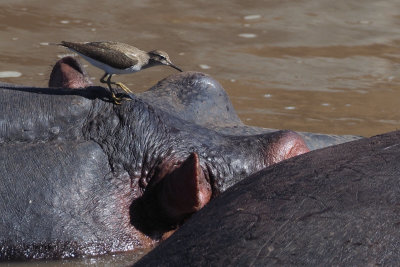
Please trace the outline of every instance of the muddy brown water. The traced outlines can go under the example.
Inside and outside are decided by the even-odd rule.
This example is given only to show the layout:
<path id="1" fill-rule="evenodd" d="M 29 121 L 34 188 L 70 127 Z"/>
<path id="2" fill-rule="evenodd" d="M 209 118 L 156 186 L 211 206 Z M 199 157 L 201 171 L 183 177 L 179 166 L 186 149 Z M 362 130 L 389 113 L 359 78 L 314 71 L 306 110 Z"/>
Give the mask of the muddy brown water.
<path id="1" fill-rule="evenodd" d="M 0 81 L 37 86 L 46 86 L 52 64 L 62 56 L 71 53 L 60 47 L 45 45 L 63 40 L 75 41 L 116 40 L 134 45 L 144 50 L 160 49 L 168 51 L 174 63 L 185 70 L 201 71 L 209 74 L 219 81 L 227 91 L 241 119 L 247 124 L 271 128 L 338 134 L 353 134 L 369 136 L 398 129 L 400 124 L 400 113 L 398 108 L 400 99 L 400 1 L 394 0 L 381 1 L 371 0 L 322 0 L 248 1 L 232 0 L 210 1 L 174 1 L 160 0 L 110 1 L 98 0 L 95 4 L 89 1 L 3 0 L 0 5 Z M 116 80 L 121 81 L 137 92 L 144 91 L 158 81 L 174 72 L 173 68 L 157 67 L 131 75 L 117 76 Z M 89 65 L 87 69 L 96 84 L 103 72 Z"/>

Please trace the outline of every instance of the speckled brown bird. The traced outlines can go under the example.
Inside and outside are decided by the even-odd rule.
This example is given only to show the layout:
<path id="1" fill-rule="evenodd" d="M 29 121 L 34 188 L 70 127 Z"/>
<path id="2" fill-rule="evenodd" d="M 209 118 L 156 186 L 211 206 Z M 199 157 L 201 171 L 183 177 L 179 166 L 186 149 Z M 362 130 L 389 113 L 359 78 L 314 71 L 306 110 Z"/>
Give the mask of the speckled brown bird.
<path id="1" fill-rule="evenodd" d="M 182 70 L 172 63 L 167 53 L 159 50 L 155 50 L 148 52 L 143 51 L 137 48 L 124 43 L 108 41 L 100 42 L 69 42 L 63 41 L 59 44 L 65 47 L 80 55 L 91 64 L 105 71 L 105 73 L 99 81 L 103 83 L 107 83 L 115 104 L 120 104 L 121 98 L 117 98 L 111 85 L 116 85 L 128 93 L 132 93 L 132 91 L 125 85 L 119 82 L 112 82 L 111 79 L 112 75 L 117 74 L 127 74 L 136 72 L 153 66 L 164 65 L 172 67 L 182 72 Z"/>

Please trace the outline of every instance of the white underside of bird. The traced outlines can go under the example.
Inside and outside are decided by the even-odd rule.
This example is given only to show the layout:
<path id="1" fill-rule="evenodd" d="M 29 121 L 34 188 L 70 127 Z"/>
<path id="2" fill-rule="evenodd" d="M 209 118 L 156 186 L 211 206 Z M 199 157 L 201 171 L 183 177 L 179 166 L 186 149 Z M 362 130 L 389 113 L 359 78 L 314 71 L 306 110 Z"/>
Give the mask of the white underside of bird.
<path id="1" fill-rule="evenodd" d="M 127 74 L 137 72 L 141 70 L 141 67 L 137 64 L 128 68 L 124 69 L 120 69 L 114 68 L 99 61 L 93 59 L 85 55 L 74 50 L 73 51 L 82 57 L 90 63 L 96 67 L 101 69 L 105 71 L 106 73 L 111 74 Z"/>

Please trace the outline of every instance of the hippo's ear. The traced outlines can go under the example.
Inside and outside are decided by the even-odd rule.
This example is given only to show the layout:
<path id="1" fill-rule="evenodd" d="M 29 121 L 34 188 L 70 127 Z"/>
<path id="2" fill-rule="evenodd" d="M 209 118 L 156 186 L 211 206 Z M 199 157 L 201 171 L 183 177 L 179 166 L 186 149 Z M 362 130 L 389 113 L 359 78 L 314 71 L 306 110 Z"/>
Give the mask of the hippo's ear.
<path id="1" fill-rule="evenodd" d="M 203 207 L 210 201 L 212 193 L 211 185 L 207 180 L 203 170 L 200 165 L 199 157 L 196 153 L 192 153 L 179 167 L 169 174 L 164 177 L 157 185 L 157 195 L 159 207 L 162 209 L 164 214 L 172 221 L 178 223 L 193 213 L 199 210 Z"/>
<path id="2" fill-rule="evenodd" d="M 49 83 L 48 82 L 49 87 L 59 87 L 76 89 L 79 88 L 84 88 L 93 85 L 89 78 L 86 72 L 79 62 L 75 58 L 67 56 L 61 59 L 55 64 L 53 68 L 50 76 Z"/>
<path id="3" fill-rule="evenodd" d="M 163 168 L 168 168 L 160 171 L 164 175 L 158 181 L 154 180 L 154 184 L 148 186 L 143 196 L 133 201 L 130 209 L 131 223 L 139 230 L 146 234 L 156 238 L 160 237 L 159 234 L 163 235 L 164 233 L 174 229 L 187 218 L 192 214 L 202 208 L 210 201 L 212 194 L 211 184 L 207 181 L 207 176 L 200 165 L 199 157 L 196 153 L 192 153 L 176 168 L 172 171 L 166 170 L 171 167 L 171 164 L 165 164 Z"/>

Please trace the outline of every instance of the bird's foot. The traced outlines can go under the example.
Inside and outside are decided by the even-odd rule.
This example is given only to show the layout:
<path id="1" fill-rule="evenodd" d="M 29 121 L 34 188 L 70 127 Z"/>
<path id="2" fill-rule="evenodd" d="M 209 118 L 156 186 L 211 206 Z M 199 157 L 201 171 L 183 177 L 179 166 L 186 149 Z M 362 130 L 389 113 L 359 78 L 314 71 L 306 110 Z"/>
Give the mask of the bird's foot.
<path id="1" fill-rule="evenodd" d="M 129 95 L 125 95 L 121 97 L 121 99 L 129 101 L 133 100 L 132 99 Z"/>
<path id="2" fill-rule="evenodd" d="M 117 105 L 120 105 L 122 100 L 123 99 L 118 97 L 112 92 L 111 94 L 113 102 Z"/>
<path id="3" fill-rule="evenodd" d="M 120 105 L 121 105 L 122 101 L 124 100 L 131 101 L 132 99 L 129 95 L 125 95 L 121 97 L 117 97 L 113 92 L 112 94 L 112 99 L 115 104 Z"/>
<path id="4" fill-rule="evenodd" d="M 120 82 L 118 82 L 114 84 L 118 86 L 127 93 L 130 94 L 128 93 L 133 93 L 129 88 L 122 83 Z"/>

